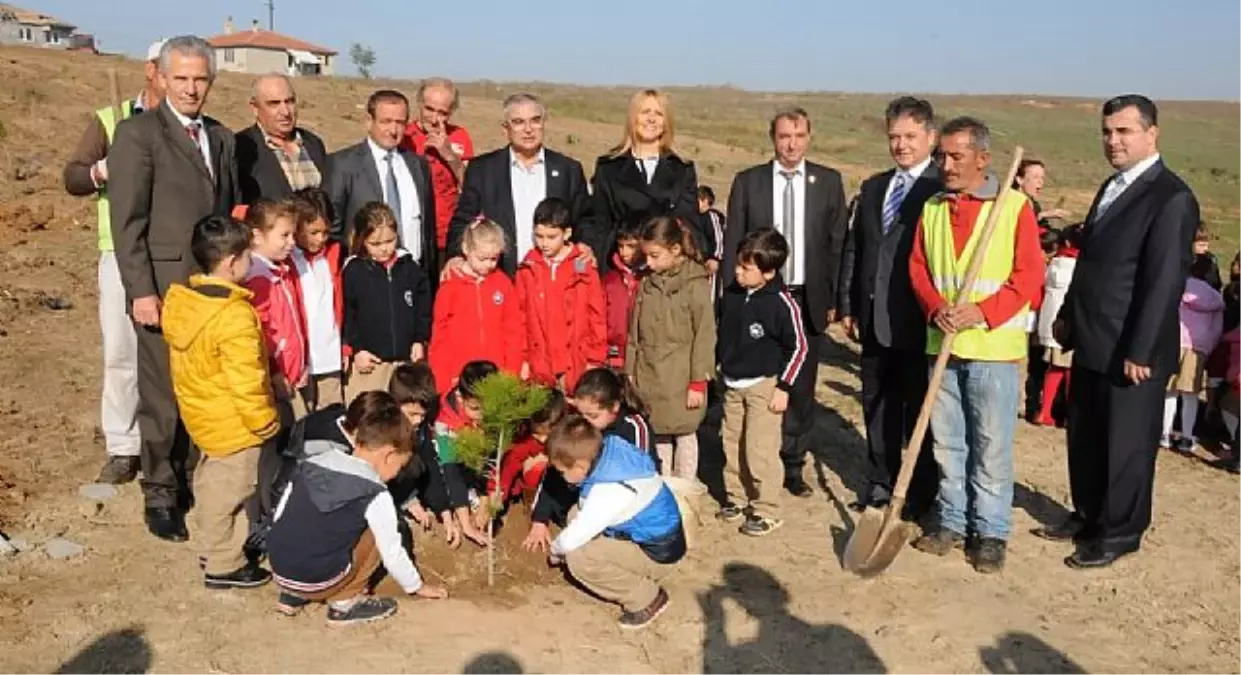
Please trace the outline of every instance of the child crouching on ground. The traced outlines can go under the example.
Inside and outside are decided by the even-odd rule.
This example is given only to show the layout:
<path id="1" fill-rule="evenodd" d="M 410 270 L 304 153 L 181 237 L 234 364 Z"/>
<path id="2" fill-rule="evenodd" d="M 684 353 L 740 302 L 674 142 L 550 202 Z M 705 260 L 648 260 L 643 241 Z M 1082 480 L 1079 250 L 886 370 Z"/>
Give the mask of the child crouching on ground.
<path id="1" fill-rule="evenodd" d="M 191 439 L 202 453 L 194 475 L 196 538 L 204 564 L 206 587 L 212 589 L 259 587 L 270 580 L 270 573 L 247 561 L 242 549 L 249 529 L 244 507 L 256 490 L 261 445 L 278 434 L 280 426 L 267 368 L 268 364 L 259 317 L 249 302 L 251 293 L 239 285 L 246 277 L 250 263 L 250 231 L 244 224 L 227 217 L 208 217 L 195 225 L 191 246 L 194 260 L 208 274 L 192 275 L 187 286 L 173 284 L 168 291 L 163 312 L 162 329 L 168 345 L 172 383 L 181 417 Z"/>
<path id="2" fill-rule="evenodd" d="M 403 414 L 412 427 L 415 453 L 421 464 L 421 472 L 404 470 L 388 485 L 397 501 L 413 520 L 425 530 L 430 530 L 433 525 L 433 514 L 438 514 L 444 524 L 446 543 L 452 547 L 458 546 L 461 533 L 455 522 L 449 499 L 444 472 L 437 453 L 434 424 L 439 404 L 439 397 L 434 376 L 429 365 L 424 361 L 414 364 L 401 364 L 393 373 L 388 390 L 400 407 Z"/>
<path id="3" fill-rule="evenodd" d="M 480 546 L 485 546 L 487 542 L 485 534 L 475 527 L 471 512 L 477 498 L 474 486 L 477 476 L 460 463 L 457 456 L 456 437 L 458 432 L 467 427 L 476 427 L 482 422 L 482 407 L 475 388 L 486 377 L 498 371 L 497 365 L 489 361 L 471 361 L 463 368 L 455 386 L 445 394 L 441 402 L 435 425 L 437 454 L 442 468 L 449 504 L 455 517 L 456 525 L 464 536 Z M 451 527 L 446 520 L 446 527 Z"/>
<path id="4" fill-rule="evenodd" d="M 591 592 L 608 601 L 620 604 L 623 610 L 619 621 L 621 628 L 636 629 L 650 624 L 669 606 L 669 595 L 659 584 L 686 554 L 687 542 L 676 498 L 657 472 L 652 457 L 614 435 L 605 438 L 590 422 L 578 415 L 570 415 L 552 431 L 547 444 L 549 462 L 562 472 L 569 483 L 579 486 L 581 495 L 576 516 L 551 544 L 548 561 L 554 565 L 565 563 L 571 575 Z"/>
<path id="5" fill-rule="evenodd" d="M 312 600 L 328 603 L 328 623 L 339 625 L 384 619 L 397 611 L 395 600 L 370 596 L 373 579 L 381 564 L 406 593 L 432 599 L 447 597 L 446 590 L 424 584 L 403 543 L 398 526 L 400 515 L 385 482 L 392 480 L 413 457 L 411 430 L 395 401 L 386 391 L 361 394 L 349 407 L 342 429 L 354 447 L 328 441 L 309 441 L 306 445 L 306 458 L 299 463 L 280 500 L 268 540 L 269 556 L 278 584 L 284 589 L 279 602 L 283 612 L 292 614 Z"/>
<path id="6" fill-rule="evenodd" d="M 515 501 L 525 500 L 533 504 L 543 483 L 547 465 L 545 443 L 552 428 L 562 420 L 568 410 L 567 401 L 561 392 L 552 389 L 545 407 L 532 415 L 526 424 L 526 431 L 502 457 L 499 475 L 499 502 L 502 510 Z M 489 471 L 487 481 L 486 494 L 480 497 L 480 505 L 475 511 L 475 525 L 482 531 L 492 513 L 489 506 L 496 489 L 495 471 Z"/>

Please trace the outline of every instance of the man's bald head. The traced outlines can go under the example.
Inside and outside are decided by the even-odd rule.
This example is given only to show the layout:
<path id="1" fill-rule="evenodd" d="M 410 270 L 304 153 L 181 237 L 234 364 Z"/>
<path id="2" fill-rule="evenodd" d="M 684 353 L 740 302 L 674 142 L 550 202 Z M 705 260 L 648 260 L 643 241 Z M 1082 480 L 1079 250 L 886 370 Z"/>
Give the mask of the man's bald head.
<path id="1" fill-rule="evenodd" d="M 281 74 L 270 74 L 261 76 L 255 80 L 252 90 L 251 107 L 254 112 L 259 125 L 268 135 L 291 141 L 297 124 L 296 97 L 291 78 Z"/>

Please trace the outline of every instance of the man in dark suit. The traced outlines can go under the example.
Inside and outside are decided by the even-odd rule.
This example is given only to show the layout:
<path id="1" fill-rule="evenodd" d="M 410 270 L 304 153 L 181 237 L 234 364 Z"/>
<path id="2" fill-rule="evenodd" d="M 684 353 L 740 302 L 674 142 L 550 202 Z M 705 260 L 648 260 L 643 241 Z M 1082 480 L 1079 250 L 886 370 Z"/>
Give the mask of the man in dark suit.
<path id="1" fill-rule="evenodd" d="M 1158 149 L 1157 106 L 1143 95 L 1125 95 L 1108 100 L 1102 107 L 1103 148 L 1115 172 L 1099 190 L 1086 220 L 1076 270 L 1056 323 L 1057 340 L 1073 353 L 1068 419 L 1069 469 L 1074 514 L 1063 524 L 1034 532 L 1047 539 L 1076 541 L 1078 549 L 1064 560 L 1070 568 L 1103 568 L 1123 556 L 1137 551 L 1151 519 L 1153 483 L 1165 388 L 1179 361 L 1179 303 L 1187 276 L 1194 234 L 1200 220 L 1198 201 L 1188 186 L 1161 161 Z"/>
<path id="2" fill-rule="evenodd" d="M 900 469 L 903 448 L 912 433 L 928 385 L 925 318 L 914 295 L 909 276 L 909 260 L 918 219 L 928 198 L 944 189 L 939 170 L 931 155 L 937 141 L 933 108 L 928 101 L 907 96 L 893 100 L 886 109 L 889 151 L 897 167 L 871 176 L 861 186 L 843 255 L 839 313 L 845 330 L 862 345 L 861 362 L 862 398 L 868 445 L 869 487 L 859 496 L 855 508 L 884 505 L 890 500 L 894 480 Z M 908 515 L 916 520 L 933 506 L 938 480 L 928 433 L 907 498 Z"/>
<path id="3" fill-rule="evenodd" d="M 808 437 L 812 428 L 819 353 L 819 339 L 835 317 L 843 242 L 847 229 L 847 210 L 841 175 L 836 170 L 804 160 L 811 133 L 809 115 L 800 107 L 780 111 L 771 121 L 769 132 L 775 151 L 775 159 L 743 171 L 736 175 L 730 193 L 721 268 L 725 288 L 734 282 L 737 247 L 748 232 L 775 226 L 790 243 L 790 254 L 782 276 L 800 306 L 809 336 L 808 362 L 815 367 L 805 368 L 796 382 L 784 420 L 781 454 L 786 466 L 785 488 L 797 496 L 806 497 L 813 493 L 802 474 Z"/>
<path id="4" fill-rule="evenodd" d="M 260 198 L 279 199 L 291 196 L 296 190 L 320 186 L 327 169 L 327 154 L 322 140 L 312 132 L 297 126 L 297 98 L 290 78 L 284 75 L 273 74 L 259 77 L 254 83 L 250 105 L 256 119 L 255 124 L 237 133 L 236 148 L 241 197 L 243 203 L 252 204 Z"/>
<path id="5" fill-rule="evenodd" d="M 214 51 L 204 40 L 195 36 L 179 36 L 164 43 L 158 64 L 167 95 L 157 108 L 119 124 L 109 159 L 110 218 L 119 271 L 134 322 L 138 325 L 139 426 L 142 441 L 141 460 L 146 523 L 153 535 L 173 542 L 188 539 L 183 513 L 188 504 L 187 470 L 192 471 L 191 447 L 180 421 L 171 379 L 168 349 L 159 330 L 162 300 L 172 282 L 185 283 L 197 269 L 189 247 L 195 223 L 208 215 L 228 215 L 238 198 L 233 133 L 215 120 L 201 115 L 215 76 Z"/>
<path id="6" fill-rule="evenodd" d="M 327 187 L 336 217 L 332 234 L 348 247 L 355 215 L 368 202 L 384 202 L 394 211 L 399 225 L 398 239 L 401 245 L 425 271 L 432 275 L 438 264 L 435 231 L 435 202 L 427 160 L 408 149 L 400 147 L 410 112 L 408 98 L 395 90 L 377 90 L 367 100 L 368 139 L 330 155 Z"/>
<path id="7" fill-rule="evenodd" d="M 467 167 L 456 211 L 450 223 L 446 250 L 450 260 L 443 273 L 449 274 L 462 264 L 461 239 L 468 225 L 480 216 L 501 225 L 506 235 L 506 248 L 499 265 L 511 276 L 533 244 L 533 213 L 539 202 L 548 197 L 557 197 L 569 204 L 571 221 L 577 231 L 587 216 L 589 200 L 583 168 L 579 162 L 544 146 L 545 106 L 538 97 L 527 93 L 510 95 L 503 103 L 503 124 L 508 141 L 505 147 L 476 157 Z M 591 250 L 586 244 L 578 243 L 585 253 Z"/>

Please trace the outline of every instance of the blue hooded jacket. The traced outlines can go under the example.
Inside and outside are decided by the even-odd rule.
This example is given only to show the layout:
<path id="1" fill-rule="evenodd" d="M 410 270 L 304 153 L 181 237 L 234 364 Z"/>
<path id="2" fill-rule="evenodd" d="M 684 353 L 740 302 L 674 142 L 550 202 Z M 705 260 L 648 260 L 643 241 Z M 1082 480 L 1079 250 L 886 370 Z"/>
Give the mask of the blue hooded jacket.
<path id="1" fill-rule="evenodd" d="M 606 435 L 600 454 L 591 470 L 580 485 L 582 499 L 587 499 L 593 487 L 601 483 L 618 483 L 625 486 L 628 481 L 649 478 L 658 476 L 652 457 L 625 440 L 613 435 Z M 603 535 L 615 538 L 630 540 L 640 545 L 663 544 L 673 537 L 683 540 L 680 513 L 674 495 L 665 483 L 655 498 L 641 511 L 627 521 L 605 530 Z"/>

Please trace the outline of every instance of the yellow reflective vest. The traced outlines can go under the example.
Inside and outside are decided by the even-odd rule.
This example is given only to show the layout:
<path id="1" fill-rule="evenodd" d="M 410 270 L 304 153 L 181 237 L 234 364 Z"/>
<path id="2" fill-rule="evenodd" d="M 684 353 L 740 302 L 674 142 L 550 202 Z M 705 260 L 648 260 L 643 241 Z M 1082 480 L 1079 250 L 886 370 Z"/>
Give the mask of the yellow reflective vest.
<path id="1" fill-rule="evenodd" d="M 110 221 L 110 203 L 105 185 L 98 193 L 97 202 L 98 241 L 100 251 L 110 251 L 114 250 Z M 95 113 L 102 125 L 106 135 L 107 143 L 110 150 L 116 126 L 120 122 L 116 119 L 114 109 L 110 106 L 98 109 Z M 125 101 L 122 105 L 122 119 L 127 119 L 133 115 L 133 101 Z"/>

